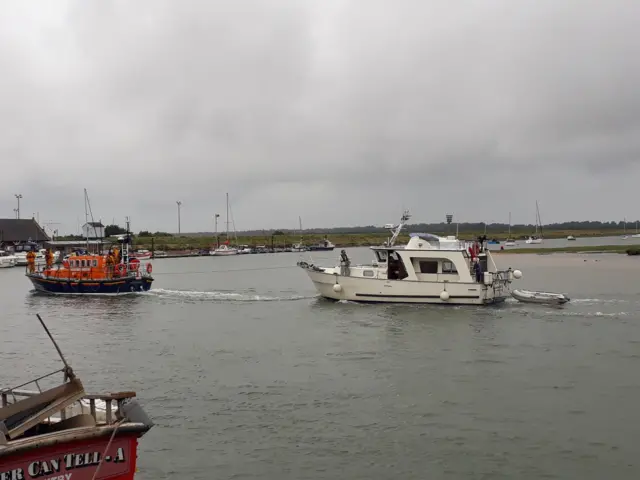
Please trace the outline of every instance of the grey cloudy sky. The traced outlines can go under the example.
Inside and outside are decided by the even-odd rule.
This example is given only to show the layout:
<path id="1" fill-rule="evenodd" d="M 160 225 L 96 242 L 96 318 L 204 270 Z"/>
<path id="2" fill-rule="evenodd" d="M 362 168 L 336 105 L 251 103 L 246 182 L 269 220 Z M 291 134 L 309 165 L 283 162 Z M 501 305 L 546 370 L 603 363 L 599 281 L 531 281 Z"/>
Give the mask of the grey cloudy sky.
<path id="1" fill-rule="evenodd" d="M 68 1 L 32 2 L 2 1 L 0 20 L 0 216 L 13 217 L 14 193 L 22 193 L 21 216 L 39 212 L 41 222 L 57 222 L 61 231 L 75 231 L 77 218 L 84 219 L 83 188 L 88 188 L 95 217 L 108 222 L 132 216 L 134 229 L 177 230 L 177 199 L 182 201 L 182 231 L 212 230 L 212 214 L 224 211 L 225 192 L 229 192 L 237 229 L 284 227 L 295 228 L 301 215 L 305 227 L 396 222 L 404 206 L 410 208 L 416 221 L 440 221 L 450 211 L 461 221 L 506 221 L 511 210 L 514 223 L 535 221 L 535 200 L 539 199 L 543 222 L 640 217 L 637 199 L 640 159 L 640 2 L 608 0 L 457 0 L 226 0 Z"/>

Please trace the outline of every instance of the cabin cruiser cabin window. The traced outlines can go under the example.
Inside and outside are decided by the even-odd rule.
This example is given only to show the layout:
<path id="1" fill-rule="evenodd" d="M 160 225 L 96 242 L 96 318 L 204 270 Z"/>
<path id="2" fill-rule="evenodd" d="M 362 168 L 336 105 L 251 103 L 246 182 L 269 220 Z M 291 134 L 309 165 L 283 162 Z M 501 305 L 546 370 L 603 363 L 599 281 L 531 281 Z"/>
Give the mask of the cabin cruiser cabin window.
<path id="1" fill-rule="evenodd" d="M 452 262 L 446 260 L 442 262 L 442 273 L 445 274 L 458 274 L 457 270 L 455 266 Z"/>
<path id="2" fill-rule="evenodd" d="M 388 280 L 402 280 L 408 276 L 406 269 L 403 262 L 395 251 L 388 251 Z"/>
<path id="3" fill-rule="evenodd" d="M 383 250 L 376 250 L 375 252 L 376 258 L 379 263 L 386 263 L 387 261 L 387 251 Z"/>
<path id="4" fill-rule="evenodd" d="M 420 273 L 425 274 L 437 274 L 438 272 L 438 261 L 428 260 L 420 260 L 419 263 L 420 269 Z"/>
<path id="5" fill-rule="evenodd" d="M 366 277 L 374 277 L 374 275 L 375 275 L 373 270 L 363 270 L 363 276 Z"/>

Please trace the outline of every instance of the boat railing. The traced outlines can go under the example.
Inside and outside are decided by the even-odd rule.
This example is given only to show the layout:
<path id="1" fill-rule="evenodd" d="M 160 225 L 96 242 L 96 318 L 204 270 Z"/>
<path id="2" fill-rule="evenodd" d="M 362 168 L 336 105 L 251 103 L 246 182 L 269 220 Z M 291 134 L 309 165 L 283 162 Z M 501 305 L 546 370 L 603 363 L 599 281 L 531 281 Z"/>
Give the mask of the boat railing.
<path id="1" fill-rule="evenodd" d="M 39 382 L 56 374 L 66 372 L 65 368 L 61 368 L 50 373 L 46 374 L 24 383 L 10 388 L 0 389 L 1 404 L 3 408 L 8 405 L 8 401 L 10 394 L 13 398 L 14 402 L 17 401 L 15 397 L 20 395 L 16 392 L 22 391 L 23 388 L 34 383 L 38 391 L 33 393 L 36 394 L 42 393 L 42 389 Z"/>
<path id="2" fill-rule="evenodd" d="M 68 268 L 59 263 L 49 267 L 41 265 L 36 266 L 33 272 L 45 276 L 45 271 L 50 270 L 57 271 L 64 270 L 76 275 L 79 279 L 90 280 L 96 275 L 111 279 L 116 279 L 135 275 L 141 277 L 148 277 L 152 275 L 143 266 L 143 262 L 137 263 L 129 263 L 125 275 L 121 275 L 121 271 L 119 271 L 118 266 L 123 264 L 110 265 L 101 267 L 96 266 L 74 267 Z M 31 272 L 28 264 L 26 268 L 27 273 Z M 56 277 L 56 275 L 50 275 L 48 276 Z"/>
<path id="3" fill-rule="evenodd" d="M 136 392 L 119 392 L 103 394 L 85 394 L 78 400 L 71 405 L 61 409 L 57 418 L 58 413 L 47 418 L 50 424 L 54 421 L 61 421 L 79 414 L 87 413 L 91 415 L 97 424 L 105 424 L 110 425 L 115 423 L 120 420 L 121 415 L 119 413 L 124 402 L 128 400 L 136 397 Z M 32 390 L 17 388 L 9 389 L 1 391 L 1 406 L 6 407 L 23 399 L 37 396 L 43 392 L 38 386 L 38 390 Z M 46 377 L 63 371 L 63 369 L 40 378 L 39 380 Z M 24 385 L 35 382 L 32 381 Z"/>

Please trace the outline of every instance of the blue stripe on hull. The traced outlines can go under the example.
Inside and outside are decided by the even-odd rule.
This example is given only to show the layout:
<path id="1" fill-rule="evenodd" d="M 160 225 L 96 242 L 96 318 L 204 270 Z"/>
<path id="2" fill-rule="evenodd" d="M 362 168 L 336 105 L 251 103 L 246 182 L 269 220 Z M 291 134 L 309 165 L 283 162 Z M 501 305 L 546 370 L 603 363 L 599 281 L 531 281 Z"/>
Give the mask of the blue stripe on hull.
<path id="1" fill-rule="evenodd" d="M 105 281 L 73 281 L 49 279 L 28 275 L 28 277 L 37 291 L 54 294 L 88 294 L 101 295 L 108 294 L 112 295 L 117 294 L 127 294 L 148 291 L 151 287 L 153 279 L 151 277 L 135 278 L 129 278 Z"/>

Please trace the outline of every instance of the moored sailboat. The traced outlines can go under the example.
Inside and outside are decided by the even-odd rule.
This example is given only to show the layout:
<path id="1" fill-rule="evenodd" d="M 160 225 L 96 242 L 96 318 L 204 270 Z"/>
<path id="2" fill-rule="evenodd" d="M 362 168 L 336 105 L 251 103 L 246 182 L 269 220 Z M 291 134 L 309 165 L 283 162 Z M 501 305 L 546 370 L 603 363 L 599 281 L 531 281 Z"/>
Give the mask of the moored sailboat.
<path id="1" fill-rule="evenodd" d="M 224 243 L 213 250 L 210 251 L 210 255 L 215 256 L 223 256 L 236 255 L 239 253 L 238 249 L 230 245 L 229 234 L 229 195 L 227 192 L 226 197 L 226 239 Z"/>
<path id="2" fill-rule="evenodd" d="M 526 241 L 527 244 L 539 244 L 543 243 L 542 224 L 539 211 L 538 201 L 536 201 L 536 216 L 535 233 L 529 237 Z"/>
<path id="3" fill-rule="evenodd" d="M 508 236 L 504 243 L 504 246 L 516 246 L 516 242 L 511 236 L 511 212 L 509 212 L 509 221 L 508 232 Z"/>

